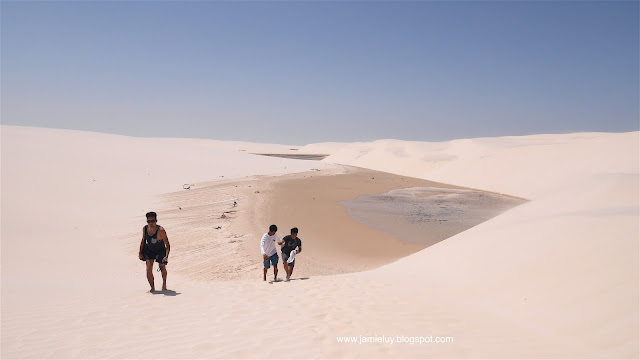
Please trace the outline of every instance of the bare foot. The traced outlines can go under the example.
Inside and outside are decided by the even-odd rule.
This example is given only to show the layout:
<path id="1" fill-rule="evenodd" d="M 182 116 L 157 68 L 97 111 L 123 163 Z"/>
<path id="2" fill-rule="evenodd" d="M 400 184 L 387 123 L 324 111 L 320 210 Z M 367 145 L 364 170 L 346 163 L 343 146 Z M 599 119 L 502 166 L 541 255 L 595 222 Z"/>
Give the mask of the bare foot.
<path id="1" fill-rule="evenodd" d="M 152 293 L 154 293 L 156 291 L 155 288 L 151 288 L 149 292 Z"/>
<path id="2" fill-rule="evenodd" d="M 167 290 L 166 286 L 163 286 L 162 289 L 162 291 L 166 291 Z"/>

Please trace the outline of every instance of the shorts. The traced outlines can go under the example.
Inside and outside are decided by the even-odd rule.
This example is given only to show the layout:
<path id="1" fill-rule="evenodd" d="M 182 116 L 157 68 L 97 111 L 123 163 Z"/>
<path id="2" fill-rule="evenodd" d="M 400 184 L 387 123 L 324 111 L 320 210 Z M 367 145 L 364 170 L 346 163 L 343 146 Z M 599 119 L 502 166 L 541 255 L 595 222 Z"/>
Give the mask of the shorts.
<path id="1" fill-rule="evenodd" d="M 288 261 L 290 252 L 282 252 L 283 265 L 284 264 L 285 264 L 290 267 L 294 267 L 295 265 L 295 259 L 290 263 L 287 264 L 287 259 Z"/>
<path id="2" fill-rule="evenodd" d="M 270 256 L 268 260 L 263 260 L 264 267 L 265 269 L 269 269 L 270 267 L 270 265 L 277 266 L 277 263 L 279 259 L 277 253 L 274 253 L 274 254 Z"/>
<path id="3" fill-rule="evenodd" d="M 145 260 L 154 260 L 159 263 L 161 263 L 162 259 L 166 256 L 166 250 L 162 251 L 155 252 L 153 251 L 146 250 L 143 254 L 145 258 Z"/>

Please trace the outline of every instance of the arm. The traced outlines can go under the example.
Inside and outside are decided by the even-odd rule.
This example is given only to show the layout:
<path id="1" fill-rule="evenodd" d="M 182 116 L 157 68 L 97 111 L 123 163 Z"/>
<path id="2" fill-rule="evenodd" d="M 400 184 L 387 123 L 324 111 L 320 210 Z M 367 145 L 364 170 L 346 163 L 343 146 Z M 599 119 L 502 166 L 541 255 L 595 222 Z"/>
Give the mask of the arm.
<path id="1" fill-rule="evenodd" d="M 139 250 L 139 258 L 142 260 L 144 260 L 143 254 L 142 254 L 144 246 L 145 240 L 145 236 L 144 232 L 145 230 L 143 227 L 143 231 L 142 238 Z"/>
<path id="2" fill-rule="evenodd" d="M 170 252 L 170 245 L 167 234 L 164 228 L 161 228 L 160 232 L 159 233 L 159 237 L 164 241 L 166 249 L 166 255 L 163 260 L 167 260 Z"/>
<path id="3" fill-rule="evenodd" d="M 266 260 L 269 258 L 266 255 L 264 248 L 264 244 L 268 236 L 264 235 L 261 240 L 260 245 L 261 253 L 264 259 Z"/>
<path id="4" fill-rule="evenodd" d="M 282 240 L 276 235 L 276 237 L 277 241 L 276 241 L 278 245 L 281 245 L 285 242 Z"/>
<path id="5" fill-rule="evenodd" d="M 298 242 L 298 249 L 297 253 L 300 253 L 302 250 L 302 244 L 300 239 Z"/>

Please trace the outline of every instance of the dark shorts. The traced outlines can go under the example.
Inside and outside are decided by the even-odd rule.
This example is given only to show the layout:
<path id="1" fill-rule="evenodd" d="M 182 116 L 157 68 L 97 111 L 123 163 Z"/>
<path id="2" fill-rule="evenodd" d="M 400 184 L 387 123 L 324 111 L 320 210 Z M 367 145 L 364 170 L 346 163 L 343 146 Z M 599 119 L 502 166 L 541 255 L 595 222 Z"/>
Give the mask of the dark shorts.
<path id="1" fill-rule="evenodd" d="M 263 264 L 265 269 L 269 269 L 270 267 L 270 265 L 277 266 L 278 259 L 278 255 L 279 254 L 275 253 L 274 254 L 270 256 L 268 260 L 264 260 L 263 258 Z"/>
<path id="2" fill-rule="evenodd" d="M 153 251 L 145 250 L 144 254 L 145 260 L 153 260 L 159 263 L 163 260 L 162 259 L 166 256 L 166 250 L 162 251 Z"/>
<path id="3" fill-rule="evenodd" d="M 282 252 L 283 264 L 285 264 L 290 267 L 294 267 L 295 265 L 295 260 L 296 262 L 295 258 L 291 263 L 287 263 L 287 261 L 289 258 L 289 256 L 290 252 Z"/>

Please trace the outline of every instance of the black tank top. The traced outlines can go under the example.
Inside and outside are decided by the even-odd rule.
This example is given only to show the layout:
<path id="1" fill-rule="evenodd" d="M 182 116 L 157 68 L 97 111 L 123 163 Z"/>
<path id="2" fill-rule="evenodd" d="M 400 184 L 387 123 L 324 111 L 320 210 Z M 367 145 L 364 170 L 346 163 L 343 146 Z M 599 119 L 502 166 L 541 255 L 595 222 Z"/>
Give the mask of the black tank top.
<path id="1" fill-rule="evenodd" d="M 161 252 L 165 250 L 165 246 L 164 242 L 158 239 L 158 234 L 161 227 L 158 224 L 156 231 L 152 234 L 148 234 L 148 227 L 146 224 L 144 229 L 145 237 L 145 243 L 148 249 L 153 252 Z"/>

